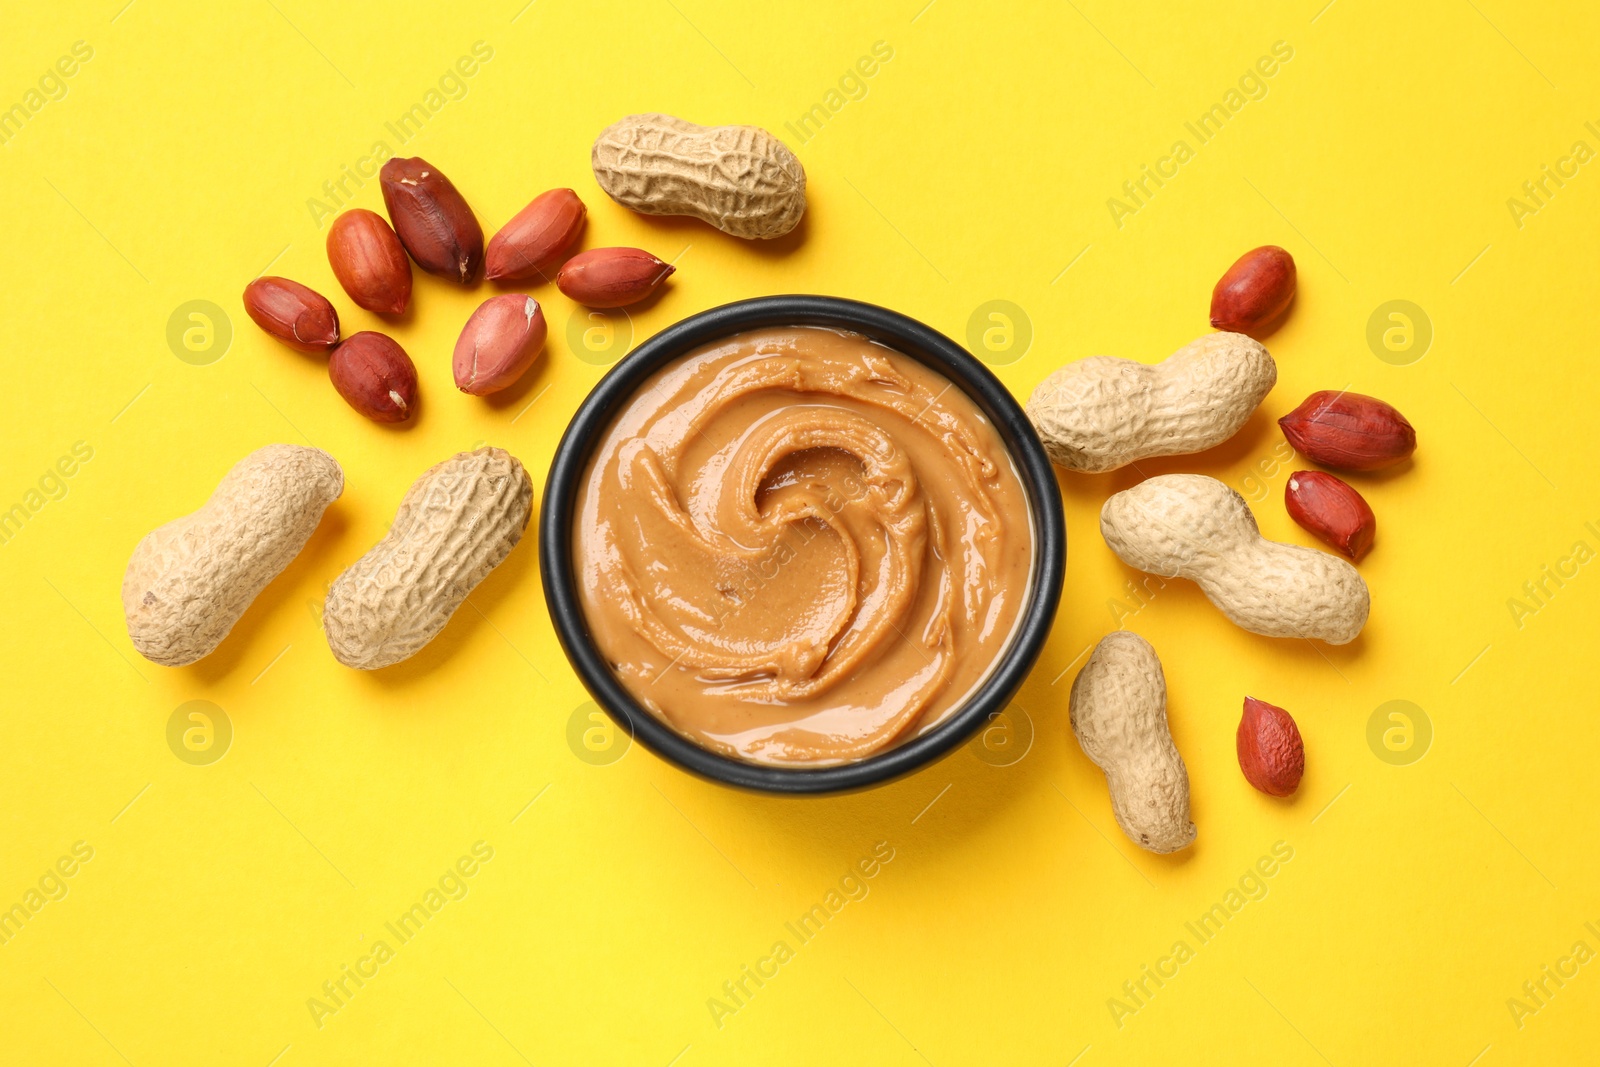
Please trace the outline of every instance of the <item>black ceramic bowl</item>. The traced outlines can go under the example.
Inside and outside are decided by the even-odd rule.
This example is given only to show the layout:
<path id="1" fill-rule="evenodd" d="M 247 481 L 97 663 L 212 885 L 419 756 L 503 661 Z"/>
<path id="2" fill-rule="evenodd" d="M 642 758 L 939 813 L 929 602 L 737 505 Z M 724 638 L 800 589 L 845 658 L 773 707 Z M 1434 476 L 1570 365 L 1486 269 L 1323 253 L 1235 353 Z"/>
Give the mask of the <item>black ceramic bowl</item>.
<path id="1" fill-rule="evenodd" d="M 732 303 L 691 316 L 647 340 L 614 367 L 581 404 L 555 453 L 544 493 L 539 524 L 540 560 L 547 603 L 559 640 L 587 690 L 619 726 L 662 758 L 719 783 L 772 793 L 820 794 L 854 790 L 880 784 L 925 766 L 955 749 L 1007 704 L 1028 673 L 1047 639 L 1058 605 L 1065 564 L 1066 536 L 1058 485 L 1043 447 L 1017 402 L 987 368 L 950 339 L 911 318 L 871 304 L 824 296 L 794 295 L 757 298 Z M 680 735 L 638 703 L 612 673 L 592 639 L 577 589 L 570 531 L 583 475 L 592 450 L 613 418 L 646 378 L 669 362 L 705 344 L 733 334 L 762 327 L 805 325 L 835 328 L 862 334 L 933 368 L 963 388 L 989 418 L 1008 447 L 1029 500 L 1036 552 L 1029 593 L 1010 644 L 974 695 L 935 728 L 867 759 L 835 766 L 791 768 L 752 764 L 717 754 Z"/>

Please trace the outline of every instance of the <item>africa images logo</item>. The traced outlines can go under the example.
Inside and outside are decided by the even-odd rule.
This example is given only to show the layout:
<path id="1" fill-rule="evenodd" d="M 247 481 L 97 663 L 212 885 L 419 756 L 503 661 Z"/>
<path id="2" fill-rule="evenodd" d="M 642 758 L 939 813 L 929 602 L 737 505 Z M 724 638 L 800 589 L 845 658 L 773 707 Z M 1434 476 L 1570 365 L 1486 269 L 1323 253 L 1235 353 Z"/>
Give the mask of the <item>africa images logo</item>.
<path id="1" fill-rule="evenodd" d="M 1183 125 L 1194 141 L 1192 146 L 1187 138 L 1176 139 L 1167 153 L 1155 159 L 1153 164 L 1141 165 L 1139 175 L 1122 183 L 1122 197 L 1108 197 L 1107 206 L 1112 223 L 1119 230 L 1125 226 L 1127 217 L 1138 214 L 1167 183 L 1178 176 L 1183 166 L 1197 156 L 1198 151 L 1220 135 L 1226 124 L 1238 116 L 1249 103 L 1265 99 L 1271 89 L 1268 83 L 1295 55 L 1294 47 L 1281 39 L 1271 46 L 1269 55 L 1263 55 L 1238 78 L 1236 85 L 1225 90 L 1220 100 Z"/>
<path id="2" fill-rule="evenodd" d="M 322 1029 L 327 1018 L 337 1014 L 371 981 L 378 977 L 382 967 L 396 957 L 398 947 L 408 944 L 422 933 L 423 928 L 451 902 L 464 900 L 470 892 L 469 882 L 495 855 L 495 848 L 480 839 L 471 846 L 470 855 L 462 855 L 393 920 L 386 922 L 383 927 L 393 939 L 381 937 L 373 940 L 370 948 L 349 965 L 340 964 L 338 974 L 323 983 L 319 995 L 307 998 L 306 1005 L 316 1027 Z"/>

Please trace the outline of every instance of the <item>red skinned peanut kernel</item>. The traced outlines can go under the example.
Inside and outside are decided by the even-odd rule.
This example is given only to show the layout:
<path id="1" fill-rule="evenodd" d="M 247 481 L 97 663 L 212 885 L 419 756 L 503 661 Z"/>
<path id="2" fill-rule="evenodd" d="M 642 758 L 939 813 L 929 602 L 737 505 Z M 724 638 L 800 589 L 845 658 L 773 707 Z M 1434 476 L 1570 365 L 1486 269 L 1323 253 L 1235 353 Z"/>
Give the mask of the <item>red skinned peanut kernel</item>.
<path id="1" fill-rule="evenodd" d="M 1237 754 L 1244 777 L 1259 791 L 1277 797 L 1288 797 L 1296 791 L 1303 775 L 1305 763 L 1303 741 L 1293 718 L 1284 709 L 1247 696 L 1243 705 L 1243 714 L 1236 734 Z"/>

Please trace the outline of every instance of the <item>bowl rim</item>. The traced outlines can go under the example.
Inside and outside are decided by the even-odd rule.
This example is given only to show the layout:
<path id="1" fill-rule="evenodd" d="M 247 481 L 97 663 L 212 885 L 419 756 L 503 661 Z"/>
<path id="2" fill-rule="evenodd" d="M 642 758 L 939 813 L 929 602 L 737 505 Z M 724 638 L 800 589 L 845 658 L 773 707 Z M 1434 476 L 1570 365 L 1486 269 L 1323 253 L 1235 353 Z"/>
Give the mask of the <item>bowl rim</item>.
<path id="1" fill-rule="evenodd" d="M 854 791 L 880 785 L 932 764 L 965 743 L 980 726 L 1003 710 L 1032 669 L 1049 636 L 1060 600 L 1067 544 L 1061 496 L 1052 465 L 1021 406 L 989 368 L 949 338 L 917 320 L 877 305 L 839 297 L 794 294 L 758 297 L 728 303 L 688 316 L 653 335 L 617 362 L 580 403 L 552 457 L 538 518 L 539 561 L 547 605 L 560 644 L 586 690 L 618 727 L 666 761 L 713 782 L 768 794 L 817 795 Z M 1009 450 L 1030 505 L 1036 554 L 1027 600 L 1006 651 L 966 701 L 932 730 L 865 759 L 839 765 L 794 768 L 750 763 L 716 753 L 678 733 L 636 701 L 609 668 L 590 634 L 578 592 L 572 547 L 572 523 L 585 467 L 604 430 L 645 379 L 673 359 L 715 340 L 741 332 L 775 326 L 820 326 L 859 333 L 931 368 L 960 386 L 990 419 Z"/>

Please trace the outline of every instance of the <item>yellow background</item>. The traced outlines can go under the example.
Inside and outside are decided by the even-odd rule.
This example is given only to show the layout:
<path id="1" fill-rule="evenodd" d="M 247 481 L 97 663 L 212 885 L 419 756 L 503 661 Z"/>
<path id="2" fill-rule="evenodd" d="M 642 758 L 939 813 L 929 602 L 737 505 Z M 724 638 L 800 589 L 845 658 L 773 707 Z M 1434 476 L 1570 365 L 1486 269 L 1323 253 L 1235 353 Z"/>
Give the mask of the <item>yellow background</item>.
<path id="1" fill-rule="evenodd" d="M 1519 1025 L 1506 1002 L 1600 926 L 1594 660 L 1600 579 L 1585 565 L 1520 620 L 1506 603 L 1584 542 L 1600 550 L 1593 355 L 1600 165 L 1591 161 L 1518 227 L 1506 202 L 1600 125 L 1599 16 L 1579 3 L 1227 3 L 1184 12 L 1095 0 L 1002 6 L 961 0 L 756 5 L 720 0 L 375 5 L 364 13 L 295 0 L 11 5 L 0 42 L 0 106 L 18 102 L 81 39 L 94 55 L 0 147 L 5 324 L 0 507 L 19 503 L 78 441 L 94 453 L 0 550 L 5 736 L 0 756 L 0 907 L 21 900 L 78 840 L 95 852 L 0 951 L 0 1059 L 17 1063 L 923 1063 L 1556 1063 L 1591 1057 L 1600 1018 L 1600 964 L 1590 961 Z M 1287 326 L 1269 339 L 1281 381 L 1243 433 L 1211 454 L 1141 467 L 1206 472 L 1247 490 L 1267 536 L 1312 544 L 1284 514 L 1277 419 L 1315 388 L 1350 388 L 1389 399 L 1415 422 L 1421 446 L 1409 469 L 1355 480 L 1379 515 L 1371 621 L 1356 644 L 1333 648 L 1259 638 L 1230 627 L 1189 583 L 1173 582 L 1130 615 L 1126 570 L 1097 535 L 1098 505 L 1140 473 L 1063 479 L 1071 543 L 1061 615 L 1003 736 L 869 794 L 799 801 L 745 795 L 694 780 L 636 747 L 609 765 L 567 734 L 585 695 L 553 639 L 530 537 L 415 661 L 372 675 L 337 666 L 317 624 L 324 586 L 382 534 L 404 489 L 429 464 L 483 440 L 511 449 L 541 481 L 566 419 L 606 369 L 574 355 L 567 299 L 543 286 L 551 342 L 525 387 L 486 403 L 452 389 L 449 349 L 486 286 L 469 293 L 418 272 L 413 313 L 394 331 L 421 369 L 423 409 L 401 432 L 359 419 L 331 389 L 322 362 L 272 343 L 243 316 L 239 291 L 268 265 L 333 297 L 348 332 L 384 326 L 337 290 L 308 201 L 383 140 L 452 176 L 491 232 L 540 190 L 570 184 L 590 206 L 585 245 L 637 244 L 679 264 L 663 298 L 634 313 L 634 343 L 683 316 L 735 298 L 796 291 L 849 295 L 903 310 L 964 341 L 975 308 L 1007 299 L 1032 323 L 1032 346 L 997 372 L 1020 397 L 1061 362 L 1100 352 L 1156 361 L 1205 330 L 1210 287 L 1245 248 L 1276 242 L 1296 256 L 1301 292 Z M 171 670 L 140 659 L 122 627 L 119 580 L 140 535 L 200 504 L 236 459 L 271 441 L 316 443 L 344 465 L 348 488 L 307 548 L 207 661 Z M 639 109 L 772 128 L 807 166 L 810 210 L 800 238 L 758 248 L 689 221 L 637 218 L 600 195 L 587 168 L 589 142 L 610 121 Z M 1167 668 L 1173 729 L 1192 776 L 1198 844 L 1177 858 L 1142 854 L 1116 830 L 1103 781 L 1069 736 L 1065 691 L 1085 649 L 1114 626 L 1120 621 L 1153 641 Z M 1235 764 L 1233 732 L 1246 693 L 1291 709 L 1309 750 L 1300 795 L 1281 803 L 1250 790 Z M 452 901 L 319 1028 L 307 1005 L 478 840 L 495 850 Z M 191 699 L 223 708 L 234 737 L 220 762 L 190 766 L 167 745 L 168 718 Z M 1395 366 L 1368 348 L 1368 317 L 1395 298 L 1423 308 L 1435 335 L 1422 359 Z M 1423 759 L 1395 766 L 1368 745 L 1368 717 L 1387 700 L 1412 701 L 1434 734 Z M 222 358 L 185 363 L 167 343 L 168 317 L 192 299 L 220 305 L 234 333 Z M 1184 130 L 1280 40 L 1294 53 L 1208 145 Z M 806 945 L 786 930 L 882 840 L 895 857 Z M 1185 931 L 1280 840 L 1294 855 L 1207 945 Z M 494 53 L 403 147 L 386 129 L 481 40 Z M 1182 137 L 1196 154 L 1119 229 L 1106 202 Z M 881 40 L 894 55 L 805 142 L 788 129 Z M 719 1027 L 706 1003 L 782 939 L 795 955 Z M 1107 1003 L 1183 939 L 1195 955 L 1120 1027 Z M 382 210 L 376 180 L 350 202 Z"/>

